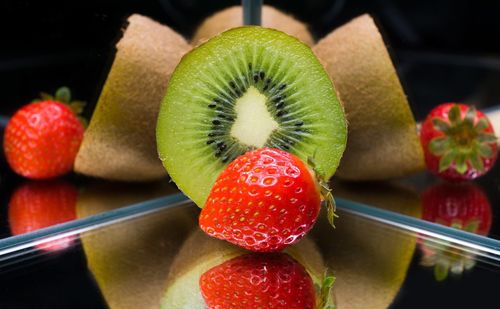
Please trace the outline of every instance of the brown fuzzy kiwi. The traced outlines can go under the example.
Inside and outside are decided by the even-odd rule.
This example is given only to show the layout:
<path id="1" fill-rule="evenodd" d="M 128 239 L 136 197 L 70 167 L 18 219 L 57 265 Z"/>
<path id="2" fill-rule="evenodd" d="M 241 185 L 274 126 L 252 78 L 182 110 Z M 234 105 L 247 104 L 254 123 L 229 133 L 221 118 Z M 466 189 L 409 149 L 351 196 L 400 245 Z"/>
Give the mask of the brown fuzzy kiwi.
<path id="1" fill-rule="evenodd" d="M 325 218 L 320 216 L 315 228 L 312 232 L 323 252 L 328 267 L 332 269 L 336 278 L 334 289 L 337 309 L 362 309 L 366 308 L 381 309 L 388 308 L 397 295 L 404 281 L 416 247 L 417 236 L 393 229 L 381 223 L 343 212 L 339 212 L 340 219 L 333 230 Z M 377 207 L 415 217 L 420 218 L 421 214 L 421 204 L 418 193 L 414 190 L 397 184 L 380 182 L 367 184 L 349 183 L 333 183 L 335 196 L 349 199 Z"/>
<path id="2" fill-rule="evenodd" d="M 133 14 L 128 20 L 128 25 L 123 36 L 117 45 L 117 53 L 86 132 L 75 162 L 75 171 L 85 175 L 120 181 L 146 181 L 158 179 L 167 176 L 157 154 L 155 136 L 156 120 L 160 103 L 163 97 L 167 83 L 175 67 L 185 52 L 189 51 L 191 47 L 181 36 L 169 28 L 143 16 Z"/>
<path id="3" fill-rule="evenodd" d="M 243 14 L 241 6 L 233 6 L 216 13 L 205 20 L 198 28 L 191 41 L 192 45 L 197 45 L 226 30 L 243 25 Z M 314 40 L 307 28 L 305 24 L 282 12 L 273 7 L 266 5 L 264 5 L 262 9 L 262 26 L 264 27 L 276 29 L 296 37 L 311 47 L 314 44 Z"/>
<path id="4" fill-rule="evenodd" d="M 380 180 L 406 176 L 425 169 L 425 165 L 416 126 L 415 120 L 383 40 L 372 18 L 368 15 L 362 15 L 337 29 L 318 42 L 312 49 L 324 65 L 335 85 L 345 109 L 349 127 L 347 147 L 336 175 L 342 178 L 352 180 Z"/>
<path id="5" fill-rule="evenodd" d="M 179 207 L 105 227 L 96 232 L 87 232 L 80 235 L 89 269 L 92 273 L 98 285 L 101 292 L 110 308 L 157 308 L 163 293 L 163 284 L 177 251 L 191 230 L 197 228 L 197 207 L 186 208 Z M 77 204 L 77 214 L 79 218 L 97 214 L 145 200 L 159 197 L 174 191 L 173 186 L 167 183 L 138 184 L 130 185 L 107 183 L 100 183 L 87 186 L 79 194 Z"/>

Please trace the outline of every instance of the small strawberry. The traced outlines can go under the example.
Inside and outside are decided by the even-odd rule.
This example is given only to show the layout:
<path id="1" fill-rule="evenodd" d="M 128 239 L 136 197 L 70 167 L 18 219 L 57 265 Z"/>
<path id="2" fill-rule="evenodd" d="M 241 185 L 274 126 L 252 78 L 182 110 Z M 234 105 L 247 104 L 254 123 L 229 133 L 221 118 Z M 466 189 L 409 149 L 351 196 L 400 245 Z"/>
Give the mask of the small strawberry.
<path id="1" fill-rule="evenodd" d="M 487 117 L 482 112 L 463 104 L 445 103 L 433 109 L 422 124 L 420 136 L 427 167 L 431 172 L 447 180 L 456 181 L 462 181 L 476 178 L 486 173 L 494 164 L 497 157 L 497 146 L 493 128 Z"/>
<path id="2" fill-rule="evenodd" d="M 313 226 L 320 210 L 321 197 L 322 191 L 327 200 L 329 219 L 333 225 L 334 206 L 330 191 L 323 185 L 319 185 L 312 172 L 305 163 L 290 153 L 276 149 L 263 148 L 251 151 L 238 157 L 225 168 L 216 181 L 208 197 L 199 219 L 200 226 L 207 234 L 230 242 L 250 250 L 263 252 L 278 251 L 302 238 Z"/>
<path id="3" fill-rule="evenodd" d="M 429 221 L 473 233 L 483 235 L 487 235 L 491 227 L 492 219 L 492 213 L 491 206 L 487 197 L 480 188 L 470 183 L 457 184 L 443 183 L 431 187 L 424 192 L 422 197 L 423 207 L 423 219 Z M 423 255 L 422 264 L 426 266 L 434 266 L 435 276 L 438 281 L 444 280 L 447 276 L 449 269 L 452 273 L 459 274 L 465 269 L 469 269 L 473 267 L 475 262 L 474 256 L 469 252 L 465 252 L 445 243 L 432 243 L 424 240 L 420 242 Z"/>
<path id="4" fill-rule="evenodd" d="M 11 232 L 13 235 L 17 235 L 26 233 L 75 219 L 76 213 L 77 189 L 71 184 L 60 181 L 46 181 L 42 182 L 29 182 L 22 185 L 15 190 L 10 199 L 8 211 L 8 215 Z M 37 245 L 37 248 L 48 251 L 54 251 L 67 248 L 73 244 L 74 237 L 66 237 Z"/>
<path id="5" fill-rule="evenodd" d="M 7 124 L 4 135 L 4 151 L 8 162 L 12 169 L 18 174 L 31 179 L 47 179 L 62 175 L 72 170 L 75 158 L 83 137 L 84 127 L 75 112 L 80 113 L 84 103 L 75 101 L 70 103 L 70 93 L 68 88 L 63 87 L 58 90 L 55 98 L 42 93 L 42 101 L 34 102 L 26 105 L 17 111 Z"/>
<path id="6" fill-rule="evenodd" d="M 261 254 L 252 253 L 240 256 L 225 262 L 209 270 L 201 275 L 199 282 L 202 295 L 208 308 L 284 308 L 289 309 L 298 308 L 303 309 L 316 308 L 316 293 L 314 284 L 310 276 L 301 264 L 288 255 L 283 253 Z"/>

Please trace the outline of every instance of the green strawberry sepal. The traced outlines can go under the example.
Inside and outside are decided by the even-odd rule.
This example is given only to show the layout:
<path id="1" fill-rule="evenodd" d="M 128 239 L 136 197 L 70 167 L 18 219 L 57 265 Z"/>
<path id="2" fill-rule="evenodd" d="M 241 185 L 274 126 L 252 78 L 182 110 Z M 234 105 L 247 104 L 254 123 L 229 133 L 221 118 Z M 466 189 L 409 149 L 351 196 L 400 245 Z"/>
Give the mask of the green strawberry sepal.
<path id="1" fill-rule="evenodd" d="M 88 125 L 88 120 L 81 116 L 86 105 L 86 102 L 77 100 L 72 100 L 71 90 L 68 87 L 64 86 L 57 89 L 54 95 L 43 92 L 40 93 L 40 98 L 32 101 L 34 103 L 45 101 L 56 101 L 68 105 L 77 117 L 82 124 L 85 129 Z"/>
<path id="2" fill-rule="evenodd" d="M 448 121 L 438 118 L 431 119 L 435 129 L 445 134 L 432 139 L 429 144 L 429 151 L 434 155 L 440 157 L 439 164 L 439 172 L 443 172 L 454 165 L 456 170 L 459 174 L 463 174 L 468 170 L 467 162 L 477 171 L 484 172 L 483 160 L 494 156 L 491 143 L 496 143 L 497 139 L 495 135 L 485 131 L 489 126 L 488 121 L 484 118 L 479 120 L 474 124 L 477 113 L 475 107 L 470 107 L 462 120 L 459 106 L 455 105 L 448 111 Z"/>

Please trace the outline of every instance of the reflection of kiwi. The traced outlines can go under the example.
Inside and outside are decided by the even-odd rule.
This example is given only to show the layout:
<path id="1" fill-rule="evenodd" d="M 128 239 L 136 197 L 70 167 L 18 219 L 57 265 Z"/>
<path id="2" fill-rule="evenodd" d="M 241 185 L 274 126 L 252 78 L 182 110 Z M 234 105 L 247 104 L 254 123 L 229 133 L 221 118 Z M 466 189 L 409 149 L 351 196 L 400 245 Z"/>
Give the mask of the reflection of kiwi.
<path id="1" fill-rule="evenodd" d="M 329 77 L 310 49 L 295 38 L 275 30 L 258 27 L 242 27 L 227 31 L 194 49 L 184 57 L 174 72 L 159 112 L 157 131 L 158 150 L 165 167 L 174 181 L 198 206 L 202 207 L 213 183 L 222 169 L 237 156 L 251 149 L 265 146 L 289 151 L 304 159 L 314 156 L 316 165 L 328 178 L 334 173 L 344 149 L 346 140 L 346 124 L 343 111 Z"/>
<path id="2" fill-rule="evenodd" d="M 197 30 L 192 39 L 192 44 L 196 45 L 218 34 L 231 28 L 238 27 L 243 25 L 243 14 L 241 6 L 233 6 L 216 13 L 204 21 Z M 312 37 L 307 29 L 306 25 L 295 19 L 268 5 L 264 5 L 262 8 L 262 27 L 271 28 L 279 30 L 296 37 L 308 45 L 312 45 L 314 42 Z"/>
<path id="3" fill-rule="evenodd" d="M 341 162 L 337 175 L 345 179 L 360 180 L 388 179 L 408 175 L 421 170 L 425 167 L 415 121 L 396 73 L 379 31 L 370 16 L 364 15 L 333 31 L 319 42 L 313 49 L 325 66 L 338 90 L 341 99 L 344 105 L 349 123 L 349 138 L 345 154 Z"/>
<path id="4" fill-rule="evenodd" d="M 164 296 L 162 300 L 161 308 L 188 308 L 193 309 L 198 308 L 202 309 L 206 307 L 199 289 L 199 278 L 203 273 L 220 264 L 237 256 L 244 254 L 249 252 L 223 241 L 209 237 L 200 230 L 197 230 L 188 238 L 172 264 L 171 271 L 168 277 Z M 319 284 L 325 270 L 324 264 L 321 255 L 313 241 L 306 237 L 297 244 L 287 248 L 284 252 L 289 254 L 302 265 L 309 273 L 314 282 Z"/>
<path id="5" fill-rule="evenodd" d="M 163 293 L 164 280 L 168 273 L 172 261 L 177 251 L 188 232 L 197 226 L 197 208 L 185 206 L 163 211 L 153 215 L 128 221 L 92 232 L 84 233 L 81 237 L 89 268 L 94 276 L 105 299 L 110 308 L 157 308 Z M 84 217 L 160 196 L 172 192 L 171 186 L 167 184 L 155 184 L 126 186 L 107 183 L 89 186 L 82 191 L 78 197 L 77 210 L 79 217 Z"/>
<path id="6" fill-rule="evenodd" d="M 130 181 L 144 181 L 165 177 L 165 172 L 157 155 L 154 130 L 160 102 L 171 74 L 181 57 L 190 47 L 183 38 L 169 28 L 140 15 L 132 15 L 128 20 L 129 24 L 122 38 L 117 45 L 117 51 L 113 64 L 86 132 L 75 162 L 75 171 L 84 174 L 108 179 Z"/>
<path id="7" fill-rule="evenodd" d="M 333 269 L 336 279 L 334 287 L 337 309 L 387 308 L 394 300 L 405 278 L 416 244 L 416 237 L 390 228 L 380 223 L 346 213 L 340 212 L 340 217 L 336 224 L 336 228 L 332 229 L 326 220 L 320 215 L 313 233 L 318 239 L 328 266 Z M 417 193 L 405 188 L 390 184 L 380 184 L 358 185 L 338 183 L 333 186 L 336 196 L 352 199 L 359 202 L 416 217 L 420 217 L 421 209 L 419 198 Z"/>

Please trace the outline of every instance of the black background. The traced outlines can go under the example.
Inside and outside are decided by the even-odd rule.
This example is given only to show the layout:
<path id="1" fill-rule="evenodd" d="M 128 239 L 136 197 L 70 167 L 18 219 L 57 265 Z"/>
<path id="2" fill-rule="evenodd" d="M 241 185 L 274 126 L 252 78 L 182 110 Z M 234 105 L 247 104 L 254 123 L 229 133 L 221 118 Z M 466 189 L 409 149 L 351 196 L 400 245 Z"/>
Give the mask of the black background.
<path id="1" fill-rule="evenodd" d="M 463 101 L 485 107 L 497 105 L 500 101 L 500 1 L 467 1 L 463 0 L 415 1 L 354 0 L 348 1 L 283 1 L 265 1 L 308 23 L 314 36 L 318 39 L 345 22 L 362 13 L 371 13 L 381 26 L 417 119 L 421 119 L 433 105 L 447 101 Z M 113 57 L 114 46 L 126 17 L 132 13 L 140 13 L 151 17 L 175 29 L 188 39 L 202 19 L 221 8 L 239 3 L 225 0 L 211 1 L 123 0 L 49 1 L 0 0 L 0 115 L 8 117 L 18 108 L 35 98 L 40 91 L 52 92 L 61 85 L 70 86 L 76 98 L 89 102 L 86 114 L 90 116 Z M 53 256 L 38 257 L 36 264 L 0 274 L 0 308 L 97 308 L 106 306 L 85 266 L 85 260 L 79 246 L 70 251 Z M 432 272 L 419 266 L 416 254 L 404 285 L 394 304 L 393 308 L 446 308 L 495 307 L 487 300 L 494 300 L 497 288 L 498 272 L 484 269 L 481 265 L 461 278 L 451 278 L 445 283 L 436 283 L 432 277 Z M 1 202 L 6 205 L 10 192 L 20 181 L 9 172 L 2 160 L 0 179 Z M 499 197 L 498 165 L 492 174 L 479 182 L 486 190 L 496 213 Z M 2 224 L 2 236 L 8 231 Z M 4 217 L 6 212 L 3 208 L 0 213 Z"/>

